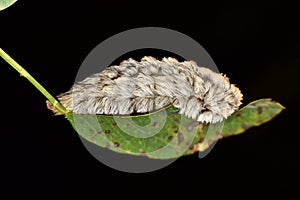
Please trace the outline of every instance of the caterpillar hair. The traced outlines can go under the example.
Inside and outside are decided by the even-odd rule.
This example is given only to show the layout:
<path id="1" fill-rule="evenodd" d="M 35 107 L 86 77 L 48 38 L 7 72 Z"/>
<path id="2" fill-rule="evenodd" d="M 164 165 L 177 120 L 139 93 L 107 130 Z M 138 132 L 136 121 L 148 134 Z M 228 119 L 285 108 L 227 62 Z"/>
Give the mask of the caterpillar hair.
<path id="1" fill-rule="evenodd" d="M 200 67 L 193 61 L 188 61 L 180 62 L 173 58 L 165 58 L 160 61 L 152 57 L 145 57 L 139 62 L 132 59 L 125 60 L 117 66 L 110 66 L 100 73 L 95 74 L 88 77 L 82 81 L 74 84 L 70 90 L 58 96 L 60 103 L 67 109 L 77 114 L 94 114 L 117 115 L 129 115 L 133 113 L 144 113 L 151 112 L 172 104 L 179 109 L 179 113 L 196 120 L 200 122 L 211 123 L 215 123 L 221 121 L 226 118 L 239 108 L 241 104 L 242 96 L 241 91 L 234 85 L 230 83 L 228 78 L 222 74 L 216 73 L 209 69 L 204 67 Z M 49 101 L 46 106 L 56 114 L 60 114 Z"/>

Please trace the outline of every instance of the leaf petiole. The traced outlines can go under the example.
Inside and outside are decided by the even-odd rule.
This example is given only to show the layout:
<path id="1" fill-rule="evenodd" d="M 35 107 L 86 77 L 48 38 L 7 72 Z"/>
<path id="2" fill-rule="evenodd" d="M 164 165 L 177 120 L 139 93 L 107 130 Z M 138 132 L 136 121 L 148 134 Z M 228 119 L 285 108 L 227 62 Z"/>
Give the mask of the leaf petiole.
<path id="1" fill-rule="evenodd" d="M 23 76 L 29 81 L 46 97 L 58 111 L 65 115 L 69 112 L 66 108 L 59 103 L 47 90 L 32 77 L 29 73 L 12 58 L 5 52 L 0 48 L 0 56 L 16 70 L 20 73 L 21 76 Z"/>

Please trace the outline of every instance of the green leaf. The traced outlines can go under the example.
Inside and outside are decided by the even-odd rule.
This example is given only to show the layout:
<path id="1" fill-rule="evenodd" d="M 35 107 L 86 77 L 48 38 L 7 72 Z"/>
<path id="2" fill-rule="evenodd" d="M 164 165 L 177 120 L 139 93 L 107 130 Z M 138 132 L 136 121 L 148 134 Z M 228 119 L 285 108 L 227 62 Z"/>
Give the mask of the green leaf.
<path id="1" fill-rule="evenodd" d="M 219 139 L 240 134 L 252 127 L 259 126 L 269 121 L 279 114 L 284 108 L 282 105 L 270 99 L 262 99 L 251 102 L 247 105 L 231 115 L 225 121 L 221 132 L 213 131 L 209 132 L 209 136 L 203 140 L 203 136 L 207 130 L 207 126 L 203 126 L 203 124 L 199 124 L 203 130 L 202 134 L 198 133 L 197 136 L 193 142 L 193 145 L 184 153 L 187 155 L 206 150 L 210 144 Z"/>
<path id="2" fill-rule="evenodd" d="M 258 126 L 269 121 L 279 114 L 283 109 L 285 109 L 281 104 L 271 100 L 272 99 L 260 99 L 262 100 L 257 100 L 252 102 L 238 111 L 232 115 L 226 120 L 225 125 L 222 131 L 222 137 L 226 137 L 239 134 L 254 126 Z"/>
<path id="3" fill-rule="evenodd" d="M 82 115 L 67 113 L 66 116 L 80 136 L 90 142 L 102 147 L 107 148 L 116 152 L 134 155 L 141 155 L 156 159 L 166 159 L 175 158 L 183 155 L 187 155 L 207 149 L 213 142 L 221 138 L 239 134 L 254 126 L 258 126 L 272 119 L 282 111 L 283 106 L 269 99 L 262 99 L 253 102 L 238 111 L 232 115 L 224 122 L 210 125 L 206 124 L 201 124 L 182 115 L 178 114 L 178 110 L 172 106 L 169 106 L 153 113 L 135 116 L 117 116 L 95 115 Z"/>
<path id="4" fill-rule="evenodd" d="M 178 114 L 178 110 L 171 106 L 150 114 L 135 116 L 122 116 L 88 115 L 78 115 L 70 113 L 66 115 L 68 119 L 81 137 L 99 146 L 107 148 L 120 153 L 125 153 L 135 155 L 140 155 L 147 156 L 151 158 L 167 159 L 181 156 L 186 150 L 192 142 L 197 132 L 197 129 L 185 129 L 194 121 L 190 119 Z"/>
<path id="5" fill-rule="evenodd" d="M 5 9 L 15 3 L 17 0 L 0 0 L 0 11 Z"/>

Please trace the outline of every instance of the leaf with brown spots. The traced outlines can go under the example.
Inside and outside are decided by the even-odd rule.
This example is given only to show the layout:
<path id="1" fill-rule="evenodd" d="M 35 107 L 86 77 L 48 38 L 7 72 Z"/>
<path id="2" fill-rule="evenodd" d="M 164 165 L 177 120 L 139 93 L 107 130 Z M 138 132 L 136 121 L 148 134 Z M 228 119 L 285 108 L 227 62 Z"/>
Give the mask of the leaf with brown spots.
<path id="1" fill-rule="evenodd" d="M 193 120 L 179 114 L 177 109 L 170 105 L 170 106 L 149 114 L 130 116 L 119 116 L 97 115 L 81 115 L 69 113 L 66 116 L 80 136 L 86 140 L 97 145 L 98 146 L 106 148 L 116 152 L 140 156 L 141 155 L 157 159 L 166 159 L 180 157 L 192 143 L 198 131 L 198 125 L 188 126 L 195 123 Z"/>
<path id="2" fill-rule="evenodd" d="M 284 108 L 282 105 L 270 99 L 259 99 L 261 100 L 254 101 L 239 110 L 227 118 L 224 123 L 220 133 L 216 131 L 210 131 L 208 135 L 203 133 L 207 133 L 207 128 L 203 127 L 201 123 L 199 125 L 203 131 L 196 136 L 192 146 L 186 151 L 185 155 L 191 154 L 196 152 L 203 151 L 209 147 L 211 143 L 221 138 L 227 137 L 243 133 L 247 130 L 252 127 L 258 126 L 269 121 L 279 114 Z M 218 124 L 212 125 L 217 126 Z"/>
<path id="3" fill-rule="evenodd" d="M 95 115 L 83 115 L 67 114 L 67 117 L 81 137 L 97 145 L 120 153 L 124 153 L 134 155 L 141 155 L 156 159 L 167 159 L 179 157 L 182 155 L 186 155 L 205 150 L 217 140 L 221 138 L 239 134 L 254 126 L 258 126 L 272 119 L 282 111 L 283 106 L 269 99 L 260 99 L 249 104 L 232 115 L 228 119 L 223 122 L 214 124 L 202 124 L 179 114 L 177 109 L 172 106 L 169 106 L 160 110 L 149 114 L 133 116 L 117 116 Z"/>
<path id="4" fill-rule="evenodd" d="M 270 99 L 261 99 L 252 102 L 235 113 L 229 117 L 228 118 L 225 122 L 222 132 L 222 137 L 226 137 L 239 134 L 242 133 L 248 129 L 255 126 L 260 126 L 260 125 L 269 121 L 279 114 L 283 109 L 285 109 L 281 104 L 274 101 Z"/>

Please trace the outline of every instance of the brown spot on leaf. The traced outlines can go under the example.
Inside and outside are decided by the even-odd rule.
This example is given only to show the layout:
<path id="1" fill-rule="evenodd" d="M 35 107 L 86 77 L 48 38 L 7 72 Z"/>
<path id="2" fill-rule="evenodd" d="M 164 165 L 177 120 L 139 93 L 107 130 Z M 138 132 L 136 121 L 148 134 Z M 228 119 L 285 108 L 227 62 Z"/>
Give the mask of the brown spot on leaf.
<path id="1" fill-rule="evenodd" d="M 204 140 L 204 138 L 200 138 L 197 143 L 202 143 Z"/>
<path id="2" fill-rule="evenodd" d="M 258 106 L 257 108 L 258 114 L 261 114 L 263 111 L 263 107 L 262 106 Z"/>
<path id="3" fill-rule="evenodd" d="M 194 149 L 194 145 L 193 144 L 189 146 L 189 150 L 193 150 Z"/>
<path id="4" fill-rule="evenodd" d="M 144 150 L 143 152 L 141 152 L 140 156 L 147 157 L 148 157 L 148 156 Z"/>
<path id="5" fill-rule="evenodd" d="M 119 147 L 120 145 L 120 143 L 118 142 L 114 142 L 114 147 Z"/>
<path id="6" fill-rule="evenodd" d="M 157 121 L 156 121 L 152 123 L 152 125 L 154 128 L 157 124 Z"/>
<path id="7" fill-rule="evenodd" d="M 163 148 L 163 146 L 161 144 L 158 148 L 158 150 L 164 149 Z"/>
<path id="8" fill-rule="evenodd" d="M 118 124 L 115 122 L 116 121 L 112 122 L 112 126 L 116 126 Z"/>
<path id="9" fill-rule="evenodd" d="M 98 120 L 99 124 L 103 124 L 103 120 L 99 119 L 101 120 Z"/>
<path id="10" fill-rule="evenodd" d="M 183 143 L 181 142 L 185 139 L 184 138 L 183 134 L 179 131 L 177 133 L 178 144 Z"/>
<path id="11" fill-rule="evenodd" d="M 100 130 L 96 133 L 100 134 L 103 133 L 103 132 L 104 131 Z"/>
<path id="12" fill-rule="evenodd" d="M 147 157 L 149 156 L 147 154 L 143 152 L 143 153 L 140 154 L 140 156 Z"/>
<path id="13" fill-rule="evenodd" d="M 188 125 L 186 129 L 187 129 L 187 131 L 191 132 L 191 131 L 195 130 L 193 129 L 199 125 L 199 122 L 195 121 L 192 122 Z"/>
<path id="14" fill-rule="evenodd" d="M 180 120 L 178 118 L 177 115 L 172 115 L 172 119 L 177 122 L 178 121 Z"/>
<path id="15" fill-rule="evenodd" d="M 168 140 L 172 140 L 173 138 L 173 136 L 171 134 L 169 137 L 168 135 Z"/>
<path id="16" fill-rule="evenodd" d="M 110 132 L 110 130 L 105 130 L 105 134 L 109 134 Z"/>
<path id="17" fill-rule="evenodd" d="M 242 124 L 242 128 L 245 130 L 250 128 L 252 126 L 250 126 L 246 124 Z"/>

